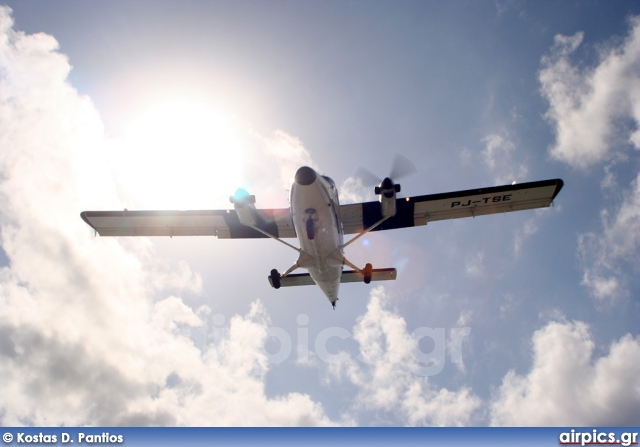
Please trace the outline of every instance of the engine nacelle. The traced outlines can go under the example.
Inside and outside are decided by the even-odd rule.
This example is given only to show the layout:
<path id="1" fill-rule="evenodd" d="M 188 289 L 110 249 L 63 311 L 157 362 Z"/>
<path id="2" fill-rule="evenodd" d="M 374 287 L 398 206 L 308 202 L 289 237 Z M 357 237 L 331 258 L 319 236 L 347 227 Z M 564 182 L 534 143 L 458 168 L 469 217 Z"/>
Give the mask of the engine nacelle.
<path id="1" fill-rule="evenodd" d="M 244 225 L 252 227 L 257 225 L 255 202 L 255 196 L 250 194 L 245 190 L 239 187 L 234 195 L 229 197 L 230 202 L 232 203 L 237 214 L 240 222 Z"/>
<path id="2" fill-rule="evenodd" d="M 375 194 L 379 195 L 379 200 L 381 204 L 381 212 L 383 217 L 393 217 L 396 213 L 396 193 L 400 192 L 401 188 L 399 184 L 395 184 L 391 179 L 387 177 L 379 185 L 375 187 Z"/>

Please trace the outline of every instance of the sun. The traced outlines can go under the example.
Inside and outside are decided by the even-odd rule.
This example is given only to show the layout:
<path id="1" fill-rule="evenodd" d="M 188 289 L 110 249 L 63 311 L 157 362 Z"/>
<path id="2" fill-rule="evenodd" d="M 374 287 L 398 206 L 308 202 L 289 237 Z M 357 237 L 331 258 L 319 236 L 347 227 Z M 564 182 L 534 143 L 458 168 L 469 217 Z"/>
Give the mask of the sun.
<path id="1" fill-rule="evenodd" d="M 135 202 L 135 206 L 151 209 L 205 209 L 220 205 L 221 198 L 229 196 L 242 182 L 242 140 L 238 127 L 213 107 L 193 101 L 165 101 L 147 107 L 131 119 L 125 131 L 123 141 L 117 157 L 117 173 L 119 186 L 127 190 L 126 196 Z"/>

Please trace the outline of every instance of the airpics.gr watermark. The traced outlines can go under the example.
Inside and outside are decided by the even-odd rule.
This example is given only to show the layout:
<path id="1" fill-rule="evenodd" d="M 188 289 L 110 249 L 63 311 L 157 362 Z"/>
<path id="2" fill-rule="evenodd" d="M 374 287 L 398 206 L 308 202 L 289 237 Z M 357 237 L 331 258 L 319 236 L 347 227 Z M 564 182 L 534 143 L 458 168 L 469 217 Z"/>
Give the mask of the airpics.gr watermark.
<path id="1" fill-rule="evenodd" d="M 625 447 L 638 444 L 638 432 L 622 432 L 619 437 L 613 432 L 606 432 L 595 429 L 591 431 L 582 431 L 573 429 L 569 432 L 564 432 L 559 435 L 559 445 L 618 445 Z"/>
<path id="2" fill-rule="evenodd" d="M 288 331 L 280 327 L 268 327 L 266 340 L 262 350 L 270 364 L 279 364 L 295 356 L 295 361 L 304 364 L 309 363 L 313 358 L 326 363 L 340 363 L 353 358 L 364 364 L 372 364 L 380 361 L 379 357 L 372 359 L 360 352 L 353 354 L 343 349 L 336 348 L 336 345 L 344 344 L 354 337 L 353 333 L 345 328 L 333 326 L 320 330 L 312 341 L 309 332 L 309 315 L 299 314 L 296 320 L 298 327 Z M 409 369 L 418 376 L 433 376 L 439 374 L 444 368 L 448 353 L 451 364 L 463 365 L 462 345 L 471 332 L 471 327 L 455 327 L 448 330 L 442 328 L 418 327 L 410 333 L 407 341 L 408 355 L 406 350 L 402 355 L 388 355 L 384 357 L 386 361 L 397 363 L 410 361 Z M 211 317 L 203 328 L 184 328 L 196 344 L 207 350 L 208 343 L 231 339 L 230 328 L 224 315 L 216 314 Z M 383 337 L 382 332 L 379 338 Z"/>

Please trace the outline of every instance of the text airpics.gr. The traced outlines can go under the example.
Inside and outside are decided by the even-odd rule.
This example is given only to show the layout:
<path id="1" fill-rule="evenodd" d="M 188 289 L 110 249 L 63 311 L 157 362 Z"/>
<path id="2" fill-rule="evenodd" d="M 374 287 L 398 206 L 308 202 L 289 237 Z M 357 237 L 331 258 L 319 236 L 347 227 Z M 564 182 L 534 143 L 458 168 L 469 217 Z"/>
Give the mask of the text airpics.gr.
<path id="1" fill-rule="evenodd" d="M 578 431 L 573 429 L 569 432 L 564 432 L 559 435 L 559 445 L 618 445 L 625 447 L 638 444 L 638 432 L 622 432 L 618 438 L 615 432 L 606 432 L 595 429 L 591 431 Z"/>
<path id="2" fill-rule="evenodd" d="M 309 316 L 305 314 L 298 314 L 297 319 L 298 326 L 293 337 L 287 330 L 280 327 L 268 327 L 265 342 L 262 349 L 269 363 L 279 364 L 296 355 L 296 362 L 308 363 L 313 358 L 326 363 L 338 363 L 353 357 L 364 365 L 380 361 L 368 359 L 360 353 L 353 355 L 339 347 L 342 342 L 353 338 L 354 334 L 347 329 L 335 326 L 325 328 L 318 332 L 313 341 L 309 338 Z M 409 362 L 407 366 L 413 374 L 424 377 L 436 375 L 443 371 L 447 358 L 447 349 L 449 349 L 448 356 L 452 364 L 463 365 L 463 344 L 471 332 L 471 327 L 455 327 L 448 330 L 442 328 L 418 327 L 409 334 L 408 356 L 389 356 L 389 361 L 400 362 Z M 196 345 L 207 351 L 211 341 L 215 344 L 232 338 L 230 327 L 226 324 L 226 317 L 218 313 L 202 328 L 188 328 L 185 334 L 192 338 Z M 296 345 L 294 354 L 294 339 Z"/>

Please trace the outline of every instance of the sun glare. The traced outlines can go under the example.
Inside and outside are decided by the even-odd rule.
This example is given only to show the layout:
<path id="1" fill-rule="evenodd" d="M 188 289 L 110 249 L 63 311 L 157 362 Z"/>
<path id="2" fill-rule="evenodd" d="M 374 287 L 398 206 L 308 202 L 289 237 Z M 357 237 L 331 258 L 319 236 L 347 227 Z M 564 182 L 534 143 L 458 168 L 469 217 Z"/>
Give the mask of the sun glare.
<path id="1" fill-rule="evenodd" d="M 211 107 L 193 102 L 171 101 L 157 104 L 147 109 L 131 120 L 126 130 L 123 143 L 117 157 L 116 173 L 127 198 L 135 201 L 133 205 L 150 209 L 205 209 L 221 205 L 221 199 L 233 193 L 242 180 L 242 146 L 239 133 L 232 123 Z"/>

